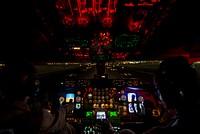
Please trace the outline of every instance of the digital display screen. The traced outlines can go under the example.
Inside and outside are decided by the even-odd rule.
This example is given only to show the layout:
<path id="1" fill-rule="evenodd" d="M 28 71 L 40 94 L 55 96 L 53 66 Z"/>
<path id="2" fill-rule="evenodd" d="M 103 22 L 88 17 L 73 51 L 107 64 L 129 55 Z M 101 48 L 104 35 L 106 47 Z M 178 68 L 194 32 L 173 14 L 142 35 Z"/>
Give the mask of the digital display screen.
<path id="1" fill-rule="evenodd" d="M 133 102 L 137 100 L 136 95 L 135 93 L 128 93 L 128 102 Z"/>
<path id="2" fill-rule="evenodd" d="M 86 111 L 86 117 L 92 117 L 93 113 L 92 111 Z"/>
<path id="3" fill-rule="evenodd" d="M 115 111 L 110 111 L 109 113 L 109 117 L 117 117 L 117 112 Z"/>
<path id="4" fill-rule="evenodd" d="M 129 113 L 138 113 L 137 104 L 135 102 L 133 107 L 132 103 L 130 103 L 129 102 L 128 107 Z"/>
<path id="5" fill-rule="evenodd" d="M 67 103 L 70 102 L 70 99 L 73 103 L 74 101 L 75 95 L 73 94 L 75 93 L 67 93 L 66 96 L 66 101 Z"/>
<path id="6" fill-rule="evenodd" d="M 103 111 L 98 111 L 96 114 L 96 119 L 106 119 L 106 113 Z"/>

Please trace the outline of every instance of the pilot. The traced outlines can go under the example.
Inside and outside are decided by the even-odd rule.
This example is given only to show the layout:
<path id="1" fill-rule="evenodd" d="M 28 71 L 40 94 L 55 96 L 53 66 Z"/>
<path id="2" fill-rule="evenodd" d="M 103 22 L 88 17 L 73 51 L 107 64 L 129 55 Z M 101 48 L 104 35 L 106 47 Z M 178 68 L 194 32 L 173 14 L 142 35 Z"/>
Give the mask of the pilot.
<path id="1" fill-rule="evenodd" d="M 199 91 L 200 93 L 199 77 L 196 72 L 194 68 L 191 67 L 186 58 L 181 56 L 176 56 L 178 57 L 173 57 L 163 60 L 155 74 L 158 91 L 159 91 L 163 102 L 164 102 L 166 109 L 170 110 L 173 109 L 173 113 L 174 113 L 172 117 L 169 117 L 172 119 L 165 126 L 161 125 L 160 126 L 156 126 L 142 133 L 145 134 L 158 134 L 181 133 L 185 132 L 192 133 L 200 133 L 199 129 L 200 125 L 199 126 L 200 114 L 199 116 L 200 111 L 199 106 L 200 108 L 200 103 L 199 98 L 200 100 Z M 106 126 L 109 128 L 107 132 L 107 134 L 117 133 L 112 129 L 112 125 L 108 122 L 101 126 Z M 122 130 L 121 133 L 132 134 L 136 133 L 132 131 L 127 129 L 128 130 Z M 107 124 L 109 125 L 104 125 Z"/>
<path id="2" fill-rule="evenodd" d="M 32 84 L 32 76 L 36 71 L 33 65 L 28 62 L 24 61 L 20 62 L 18 61 L 10 63 L 9 61 L 6 65 L 4 69 L 1 81 L 1 88 L 4 92 L 4 98 L 7 105 L 1 108 L 0 119 L 0 133 L 11 132 L 16 134 L 20 134 L 24 133 L 29 134 L 44 134 L 49 133 L 64 134 L 62 133 L 72 134 L 77 133 L 71 124 L 65 122 L 66 110 L 60 106 L 56 113 L 51 113 L 47 110 L 41 107 L 40 111 L 32 111 L 28 103 L 33 96 L 35 92 Z"/>
<path id="3" fill-rule="evenodd" d="M 160 125 L 167 125 L 177 113 L 176 108 L 174 107 L 169 108 L 164 101 L 161 94 L 160 93 L 159 88 L 160 90 L 159 85 L 160 84 L 156 82 L 160 81 L 158 79 L 159 74 L 158 70 L 157 70 L 154 75 L 153 78 L 153 82 L 156 90 L 155 91 L 156 96 L 158 101 L 158 108 L 157 108 L 159 111 L 159 115 L 160 119 L 159 121 Z M 160 77 L 159 79 L 161 79 Z"/>
<path id="4" fill-rule="evenodd" d="M 195 133 L 199 133 L 198 129 L 200 126 L 198 122 L 200 118 L 199 113 L 199 93 L 200 87 L 199 82 L 199 78 L 196 71 L 191 66 L 188 62 L 186 58 L 182 56 L 176 56 L 178 57 L 173 57 L 163 60 L 155 74 L 156 77 L 157 89 L 160 93 L 160 97 L 161 99 L 164 103 L 165 107 L 169 113 L 164 115 L 171 118 L 169 119 L 171 119 L 164 127 L 163 125 L 159 126 L 156 126 L 149 130 L 143 133 L 144 134 L 157 134 L 180 133 L 184 132 Z"/>
<path id="5" fill-rule="evenodd" d="M 183 132 L 196 133 L 198 130 L 199 124 L 195 122 L 200 120 L 199 119 L 199 109 L 198 107 L 200 106 L 199 101 L 199 92 L 200 88 L 199 83 L 199 78 L 196 71 L 191 66 L 188 62 L 186 58 L 181 56 L 176 56 L 178 57 L 174 57 L 166 59 L 162 62 L 161 63 L 156 74 L 155 74 L 157 78 L 156 81 L 162 100 L 164 101 L 166 106 L 169 111 L 169 112 L 174 113 L 174 115 L 169 123 L 164 127 L 155 127 L 145 133 L 145 134 L 149 134 L 157 132 L 158 133 L 179 133 Z"/>

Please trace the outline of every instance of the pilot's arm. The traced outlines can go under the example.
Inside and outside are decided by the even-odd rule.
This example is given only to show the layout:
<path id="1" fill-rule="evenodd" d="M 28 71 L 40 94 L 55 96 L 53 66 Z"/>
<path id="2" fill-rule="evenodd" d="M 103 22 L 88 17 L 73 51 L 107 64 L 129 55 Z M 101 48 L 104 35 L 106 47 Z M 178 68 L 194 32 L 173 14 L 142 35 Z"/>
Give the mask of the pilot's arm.
<path id="1" fill-rule="evenodd" d="M 47 133 L 52 133 L 59 132 L 63 133 L 74 134 L 76 133 L 74 127 L 70 124 L 66 122 L 65 123 L 66 116 L 66 112 L 65 108 L 61 107 L 60 107 L 57 112 L 58 113 L 53 114 L 49 112 L 45 109 L 42 110 L 43 114 L 43 119 L 40 130 L 41 130 L 41 134 L 42 132 Z"/>

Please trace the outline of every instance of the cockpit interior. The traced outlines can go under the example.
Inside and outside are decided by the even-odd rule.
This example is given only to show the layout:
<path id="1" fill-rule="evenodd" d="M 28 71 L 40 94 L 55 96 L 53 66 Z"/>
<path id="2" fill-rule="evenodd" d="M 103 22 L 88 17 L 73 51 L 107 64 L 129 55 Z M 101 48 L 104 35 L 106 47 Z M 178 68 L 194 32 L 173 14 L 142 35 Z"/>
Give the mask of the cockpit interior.
<path id="1" fill-rule="evenodd" d="M 10 55 L 14 61 L 26 58 L 32 62 L 36 68 L 34 87 L 37 88 L 38 94 L 42 96 L 47 105 L 47 110 L 52 111 L 56 104 L 65 107 L 67 112 L 66 121 L 72 124 L 76 129 L 78 134 L 100 134 L 101 130 L 97 124 L 98 120 L 109 119 L 115 130 L 119 132 L 124 128 L 128 128 L 140 133 L 159 123 L 161 112 L 159 109 L 158 98 L 155 93 L 155 87 L 153 81 L 153 74 L 163 59 L 174 56 L 185 56 L 193 67 L 197 70 L 200 76 L 200 29 L 199 25 L 197 4 L 193 1 L 167 0 L 42 0 L 36 0 L 31 2 L 33 9 L 31 17 L 30 29 L 32 37 L 30 43 L 24 42 L 14 45 L 7 45 L 1 55 L 1 69 L 5 66 L 4 62 Z"/>

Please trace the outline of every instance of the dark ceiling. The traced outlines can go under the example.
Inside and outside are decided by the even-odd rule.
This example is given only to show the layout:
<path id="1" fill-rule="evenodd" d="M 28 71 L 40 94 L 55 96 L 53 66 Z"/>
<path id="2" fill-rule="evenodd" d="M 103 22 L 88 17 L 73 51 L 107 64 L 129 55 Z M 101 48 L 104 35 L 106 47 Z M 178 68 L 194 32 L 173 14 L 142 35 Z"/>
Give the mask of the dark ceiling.
<path id="1" fill-rule="evenodd" d="M 2 40 L 1 59 L 4 59 L 8 57 L 24 57 L 29 58 L 35 60 L 56 60 L 63 59 L 63 54 L 59 53 L 58 48 L 62 48 L 66 46 L 65 42 L 65 38 L 71 36 L 77 36 L 77 33 L 84 35 L 85 38 L 89 38 L 95 32 L 106 28 L 102 28 L 101 23 L 96 22 L 94 23 L 91 22 L 86 28 L 81 28 L 75 25 L 74 27 L 68 28 L 60 22 L 62 17 L 63 16 L 59 15 L 59 11 L 56 7 L 57 0 L 35 0 L 28 3 L 24 0 L 7 3 L 1 5 L 8 5 L 10 12 L 6 11 L 2 12 L 3 13 L 2 34 Z M 193 50 L 193 44 L 197 45 L 194 43 L 200 34 L 199 35 L 200 25 L 199 27 L 200 22 L 198 18 L 200 12 L 198 3 L 194 0 L 186 1 L 187 0 L 161 0 L 161 4 L 157 7 L 157 9 L 162 5 L 162 9 L 163 8 L 168 6 L 171 8 L 167 13 L 167 17 L 163 19 L 161 25 L 155 29 L 152 33 L 150 37 L 145 36 L 142 32 L 142 38 L 145 42 L 138 45 L 138 51 L 140 51 L 140 57 L 158 57 L 162 54 L 167 52 L 171 49 L 178 47 L 184 46 L 185 51 Z M 123 19 L 127 18 L 130 12 L 136 13 L 139 8 L 128 8 L 123 6 L 124 3 L 137 2 L 136 0 L 118 0 L 117 10 L 115 16 L 114 23 L 112 28 L 108 28 L 114 36 L 116 34 L 126 32 L 126 27 L 123 22 Z M 147 7 L 152 9 L 153 13 L 152 17 L 156 17 L 156 15 L 160 12 L 154 7 Z M 147 19 L 145 28 L 150 30 L 151 23 L 154 22 Z M 169 6 L 169 2 L 176 1 Z M 146 7 L 143 8 L 146 10 Z M 17 56 L 22 55 L 24 56 Z"/>

